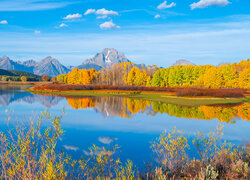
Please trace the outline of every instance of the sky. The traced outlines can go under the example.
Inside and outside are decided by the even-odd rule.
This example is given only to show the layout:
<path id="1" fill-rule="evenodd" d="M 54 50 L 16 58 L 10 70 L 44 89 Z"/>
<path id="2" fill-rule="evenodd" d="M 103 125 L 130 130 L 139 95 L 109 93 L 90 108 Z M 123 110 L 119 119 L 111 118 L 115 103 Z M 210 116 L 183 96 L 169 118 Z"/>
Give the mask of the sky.
<path id="1" fill-rule="evenodd" d="M 185 59 L 197 64 L 211 64 L 216 65 L 222 62 L 238 62 L 244 59 L 250 59 L 250 0 L 244 0 L 131 0 L 0 0 L 0 56 L 7 56 L 14 60 L 25 60 L 32 59 L 39 61 L 47 56 L 51 56 L 58 59 L 63 65 L 80 65 L 85 59 L 93 57 L 96 53 L 100 52 L 105 48 L 115 48 L 119 51 L 124 52 L 127 58 L 136 63 L 143 63 L 147 65 L 155 64 L 162 67 L 167 67 L 173 64 L 177 59 Z"/>

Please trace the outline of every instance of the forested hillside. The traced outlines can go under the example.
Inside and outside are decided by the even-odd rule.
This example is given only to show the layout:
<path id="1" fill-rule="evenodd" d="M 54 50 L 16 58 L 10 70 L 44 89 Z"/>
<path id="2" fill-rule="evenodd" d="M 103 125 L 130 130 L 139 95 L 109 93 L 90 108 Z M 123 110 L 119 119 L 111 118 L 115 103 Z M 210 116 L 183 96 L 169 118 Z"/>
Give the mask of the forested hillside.
<path id="1" fill-rule="evenodd" d="M 40 81 L 42 79 L 41 76 L 35 75 L 31 73 L 22 71 L 10 70 L 6 70 L 0 69 L 0 78 L 1 80 L 5 80 L 20 81 L 21 79 L 21 77 L 26 77 L 28 81 Z"/>

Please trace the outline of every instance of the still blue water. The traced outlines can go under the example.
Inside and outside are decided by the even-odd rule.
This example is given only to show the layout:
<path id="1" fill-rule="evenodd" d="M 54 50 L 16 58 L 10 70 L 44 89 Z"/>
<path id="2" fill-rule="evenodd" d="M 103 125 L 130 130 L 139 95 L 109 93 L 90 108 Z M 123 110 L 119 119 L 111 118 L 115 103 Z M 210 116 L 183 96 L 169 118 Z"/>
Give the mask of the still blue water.
<path id="1" fill-rule="evenodd" d="M 154 105 L 148 102 L 137 100 L 139 104 L 145 103 L 146 105 L 140 109 L 136 103 L 127 98 L 115 97 L 106 97 L 70 98 L 36 95 L 24 91 L 25 87 L 16 87 L 0 85 L 0 130 L 5 132 L 7 127 L 6 122 L 7 115 L 5 111 L 15 110 L 13 119 L 17 121 L 24 119 L 48 109 L 52 114 L 57 115 L 61 114 L 63 108 L 65 108 L 65 114 L 62 120 L 62 127 L 66 132 L 59 143 L 60 148 L 75 157 L 88 155 L 88 148 L 95 144 L 99 146 L 111 147 L 116 144 L 120 146 L 119 156 L 123 160 L 130 159 L 139 167 L 145 163 L 153 159 L 153 154 L 150 148 L 151 142 L 155 140 L 164 130 L 169 130 L 175 127 L 180 130 L 184 130 L 186 136 L 193 136 L 195 132 L 200 131 L 207 133 L 212 130 L 215 130 L 220 120 L 224 127 L 224 139 L 239 144 L 241 144 L 250 139 L 250 123 L 247 114 L 244 120 L 237 116 L 233 116 L 233 118 L 224 120 L 217 114 L 218 118 L 214 118 L 207 120 L 195 117 L 190 119 L 191 110 L 189 107 L 173 106 L 167 106 L 173 109 L 177 108 L 180 113 L 168 113 L 171 111 L 157 111 Z M 240 105 L 234 105 L 218 111 L 222 114 L 231 110 L 237 114 L 236 110 Z M 249 112 L 249 103 L 244 106 L 245 112 Z M 189 116 L 184 113 L 190 112 Z M 162 107 L 167 105 L 160 104 Z M 183 115 L 179 115 L 181 112 Z"/>

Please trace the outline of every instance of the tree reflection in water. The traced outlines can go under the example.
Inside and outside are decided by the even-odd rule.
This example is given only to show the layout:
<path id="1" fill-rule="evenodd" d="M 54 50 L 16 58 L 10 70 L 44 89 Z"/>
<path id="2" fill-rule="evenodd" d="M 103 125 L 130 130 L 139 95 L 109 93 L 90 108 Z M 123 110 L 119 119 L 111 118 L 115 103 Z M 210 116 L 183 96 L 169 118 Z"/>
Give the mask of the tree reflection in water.
<path id="1" fill-rule="evenodd" d="M 206 120 L 217 119 L 222 122 L 235 123 L 234 119 L 240 118 L 240 119 L 250 121 L 250 103 L 246 103 L 225 105 L 204 105 L 197 107 L 180 106 L 180 105 L 162 103 L 158 102 L 154 102 L 145 100 L 128 98 L 114 97 L 86 97 L 84 98 L 66 98 L 70 106 L 74 109 L 80 109 L 93 108 L 97 111 L 101 113 L 105 117 L 119 116 L 120 117 L 128 118 L 138 113 L 145 113 L 148 115 L 154 115 L 160 113 L 166 113 L 172 116 L 190 119 L 199 119 Z"/>

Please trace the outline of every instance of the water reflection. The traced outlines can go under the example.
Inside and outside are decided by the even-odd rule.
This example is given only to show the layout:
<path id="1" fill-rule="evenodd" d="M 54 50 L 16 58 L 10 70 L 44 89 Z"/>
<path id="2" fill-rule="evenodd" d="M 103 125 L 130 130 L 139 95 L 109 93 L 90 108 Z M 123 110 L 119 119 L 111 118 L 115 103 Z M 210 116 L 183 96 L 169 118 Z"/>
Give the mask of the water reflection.
<path id="1" fill-rule="evenodd" d="M 153 102 L 144 100 L 127 98 L 115 97 L 88 97 L 84 98 L 67 98 L 68 104 L 74 109 L 81 109 L 92 108 L 96 111 L 101 113 L 105 117 L 111 117 L 116 116 L 128 118 L 138 113 L 145 113 L 148 115 L 154 115 L 158 113 L 164 113 L 168 114 L 172 116 L 185 118 L 192 119 L 202 119 L 206 120 L 217 119 L 222 122 L 235 123 L 234 119 L 239 118 L 249 121 L 250 119 L 250 103 L 246 103 L 226 105 L 204 105 L 197 107 L 189 107 L 171 104 L 162 103 L 158 102 Z"/>
<path id="2" fill-rule="evenodd" d="M 134 99 L 118 97 L 88 97 L 82 98 L 45 96 L 32 94 L 24 90 L 28 87 L 12 86 L 0 86 L 0 131 L 5 131 L 7 127 L 4 120 L 7 117 L 5 113 L 5 109 L 15 109 L 14 119 L 20 120 L 31 114 L 36 114 L 47 109 L 44 107 L 51 107 L 49 111 L 54 115 L 59 115 L 64 107 L 66 107 L 66 112 L 62 122 L 62 127 L 65 131 L 65 134 L 59 143 L 59 147 L 66 151 L 77 158 L 83 155 L 90 156 L 88 148 L 95 144 L 99 146 L 111 146 L 118 144 L 121 148 L 121 157 L 123 160 L 130 159 L 138 165 L 151 156 L 150 142 L 154 140 L 165 129 L 169 130 L 174 127 L 178 129 L 185 130 L 185 135 L 192 136 L 194 132 L 201 131 L 205 133 L 215 129 L 218 123 L 218 120 L 208 121 L 204 121 L 217 118 L 221 121 L 231 123 L 223 123 L 225 126 L 225 140 L 236 143 L 240 143 L 249 138 L 249 127 L 250 113 L 250 103 L 238 104 L 239 105 L 215 106 L 185 107 L 177 105 Z M 202 119 L 201 121 L 192 119 Z M 232 125 L 233 122 L 238 122 Z M 244 119 L 245 121 L 239 120 Z"/>
<path id="3" fill-rule="evenodd" d="M 27 90 L 27 86 L 12 86 L 0 85 L 0 104 L 5 107 L 14 102 L 25 102 L 31 104 L 38 102 L 48 108 L 55 106 L 64 98 L 61 97 L 45 96 L 39 95 L 35 95 L 25 91 L 26 88 Z"/>
<path id="4" fill-rule="evenodd" d="M 87 97 L 83 98 L 75 97 L 66 97 L 68 104 L 74 109 L 83 109 L 90 108 L 101 114 L 104 117 L 119 117 L 128 118 L 132 117 L 136 114 L 141 113 L 153 116 L 157 114 L 162 114 L 164 113 L 176 117 L 191 119 L 199 119 L 206 120 L 217 119 L 222 122 L 235 123 L 235 119 L 239 118 L 248 121 L 250 120 L 250 103 L 248 103 L 226 105 L 207 106 L 205 105 L 197 107 L 190 107 L 149 101 L 138 99 L 125 98 L 119 97 L 109 97 Z M 48 108 L 57 105 L 61 100 L 65 99 L 64 97 L 50 96 L 37 95 L 24 91 L 28 87 L 16 86 L 12 86 L 0 85 L 0 105 L 5 107 L 9 106 L 13 102 L 25 102 L 29 104 L 32 104 L 36 102 L 40 103 Z"/>

